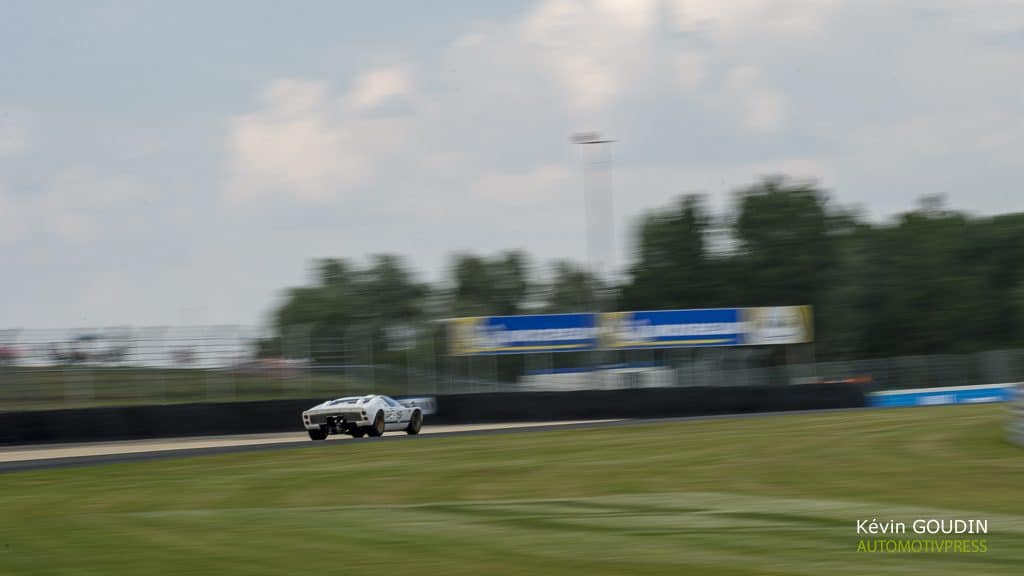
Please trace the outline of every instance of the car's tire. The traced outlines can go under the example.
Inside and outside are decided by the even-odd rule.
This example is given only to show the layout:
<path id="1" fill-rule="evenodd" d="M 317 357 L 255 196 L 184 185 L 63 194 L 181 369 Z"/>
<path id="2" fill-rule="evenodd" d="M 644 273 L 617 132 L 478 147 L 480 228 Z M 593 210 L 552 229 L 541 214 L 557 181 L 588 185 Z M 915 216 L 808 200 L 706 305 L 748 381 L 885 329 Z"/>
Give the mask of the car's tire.
<path id="1" fill-rule="evenodd" d="M 323 429 L 318 429 L 316 430 L 308 430 L 308 433 L 311 439 L 315 441 L 321 440 L 325 440 L 327 438 L 328 434 L 327 430 Z"/>
<path id="2" fill-rule="evenodd" d="M 352 430 L 351 435 L 354 438 L 361 438 L 365 436 L 366 432 L 363 428 L 356 428 Z"/>
<path id="3" fill-rule="evenodd" d="M 414 412 L 406 429 L 407 434 L 412 435 L 419 434 L 422 424 L 422 413 L 418 410 Z"/>
<path id="4" fill-rule="evenodd" d="M 383 411 L 378 411 L 375 417 L 372 425 L 368 428 L 367 432 L 370 437 L 381 437 L 385 430 L 385 420 Z"/>

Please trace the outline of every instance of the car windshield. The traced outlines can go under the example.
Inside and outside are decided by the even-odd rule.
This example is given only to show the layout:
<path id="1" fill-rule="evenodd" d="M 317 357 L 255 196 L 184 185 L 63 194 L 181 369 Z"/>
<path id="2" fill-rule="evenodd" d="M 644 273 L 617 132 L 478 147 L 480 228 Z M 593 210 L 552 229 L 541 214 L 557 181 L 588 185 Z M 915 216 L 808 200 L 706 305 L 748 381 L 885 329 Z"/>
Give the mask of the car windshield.
<path id="1" fill-rule="evenodd" d="M 343 398 L 335 399 L 328 404 L 332 406 L 342 404 L 355 404 L 362 399 L 358 397 L 347 397 Z"/>

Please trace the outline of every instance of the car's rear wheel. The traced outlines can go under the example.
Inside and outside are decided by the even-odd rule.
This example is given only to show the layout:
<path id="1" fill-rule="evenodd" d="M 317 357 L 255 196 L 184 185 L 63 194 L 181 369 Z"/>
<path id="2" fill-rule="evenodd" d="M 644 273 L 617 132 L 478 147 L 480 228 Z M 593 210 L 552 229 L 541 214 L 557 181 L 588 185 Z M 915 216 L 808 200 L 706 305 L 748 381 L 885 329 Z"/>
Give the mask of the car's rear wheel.
<path id="1" fill-rule="evenodd" d="M 308 430 L 309 435 L 311 439 L 315 441 L 320 440 L 324 440 L 327 438 L 328 434 L 327 430 L 323 429 L 317 429 L 315 430 Z"/>
<path id="2" fill-rule="evenodd" d="M 373 437 L 377 437 L 382 436 L 385 430 L 385 421 L 383 412 L 378 412 L 375 417 L 374 421 L 370 428 L 367 431 L 368 434 Z"/>
<path id="3" fill-rule="evenodd" d="M 422 415 L 420 411 L 414 412 L 406 429 L 406 432 L 410 435 L 415 435 L 419 433 L 422 425 Z"/>

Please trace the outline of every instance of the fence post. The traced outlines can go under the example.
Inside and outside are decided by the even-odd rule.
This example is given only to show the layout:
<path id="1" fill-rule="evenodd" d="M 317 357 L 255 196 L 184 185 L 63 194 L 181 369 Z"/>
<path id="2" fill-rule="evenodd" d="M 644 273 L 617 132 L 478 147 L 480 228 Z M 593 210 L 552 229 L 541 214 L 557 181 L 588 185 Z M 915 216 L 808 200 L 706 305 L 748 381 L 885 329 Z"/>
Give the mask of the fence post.
<path id="1" fill-rule="evenodd" d="M 257 351 L 252 350 L 248 347 L 244 338 L 244 331 L 242 326 L 236 324 L 230 325 L 227 333 L 228 343 L 226 347 L 226 352 L 225 365 L 227 370 L 226 389 L 233 392 L 237 385 L 237 379 L 241 370 L 245 364 L 251 360 L 251 357 L 258 355 Z"/>
<path id="2" fill-rule="evenodd" d="M 278 359 L 272 368 L 272 376 L 276 375 L 279 397 L 284 397 L 287 393 L 287 376 L 284 364 L 284 360 L 287 354 L 287 347 L 293 327 L 289 325 L 283 327 L 281 332 L 278 349 Z"/>
<path id="3" fill-rule="evenodd" d="M 314 323 L 306 323 L 304 336 L 305 352 L 304 357 L 301 359 L 300 368 L 304 370 L 306 378 L 306 388 L 309 395 L 312 395 L 313 386 L 312 369 L 312 345 L 311 340 Z"/>
<path id="4" fill-rule="evenodd" d="M 426 340 L 430 348 L 425 351 L 427 355 L 427 359 L 430 370 L 431 378 L 431 384 L 430 389 L 433 395 L 437 395 L 438 375 L 437 371 L 438 367 L 438 359 L 434 339 L 436 335 L 433 324 L 428 324 L 428 337 Z"/>
<path id="5" fill-rule="evenodd" d="M 376 367 L 374 361 L 373 332 L 372 327 L 368 332 L 367 340 L 368 346 L 368 356 L 370 372 L 370 376 L 371 392 L 375 393 L 377 389 L 376 376 Z"/>
<path id="6" fill-rule="evenodd" d="M 167 358 L 170 351 L 166 335 L 169 327 L 158 327 L 158 338 L 161 346 L 161 355 L 166 363 Z M 167 395 L 168 381 L 169 379 L 173 388 L 173 374 L 168 374 L 172 378 L 160 379 L 155 393 L 160 402 L 163 402 Z"/>
<path id="7" fill-rule="evenodd" d="M 353 364 L 352 353 L 350 346 L 351 342 L 350 333 L 352 328 L 351 325 L 347 325 L 342 332 L 342 360 L 341 373 L 344 379 L 347 381 L 351 379 L 351 364 Z"/>
<path id="8" fill-rule="evenodd" d="M 405 347 L 405 382 L 406 393 L 408 396 L 411 392 L 411 347 Z"/>
<path id="9" fill-rule="evenodd" d="M 207 351 L 203 350 L 195 354 L 199 366 L 202 371 L 206 392 L 207 399 L 210 399 L 215 396 L 216 380 L 214 370 L 209 366 L 204 366 L 203 357 Z M 199 347 L 202 349 L 212 345 L 215 352 L 218 348 L 217 344 L 218 340 L 216 333 L 215 334 L 216 327 L 212 326 L 208 326 L 205 330 L 201 330 L 202 336 L 200 342 L 204 343 Z"/>

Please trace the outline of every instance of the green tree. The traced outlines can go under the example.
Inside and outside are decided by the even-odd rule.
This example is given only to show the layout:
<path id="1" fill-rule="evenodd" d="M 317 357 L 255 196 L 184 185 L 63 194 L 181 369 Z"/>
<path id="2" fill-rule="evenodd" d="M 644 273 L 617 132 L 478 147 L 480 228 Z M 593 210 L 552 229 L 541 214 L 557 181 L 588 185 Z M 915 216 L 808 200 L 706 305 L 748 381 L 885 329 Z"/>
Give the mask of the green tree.
<path id="1" fill-rule="evenodd" d="M 470 254 L 457 255 L 452 266 L 453 301 L 452 305 L 453 313 L 458 316 L 512 315 L 521 313 L 531 289 L 529 265 L 526 256 L 520 252 L 506 252 L 490 259 Z"/>
<path id="2" fill-rule="evenodd" d="M 872 235 L 868 271 L 873 281 L 861 311 L 871 311 L 866 328 L 863 352 L 873 356 L 927 352 L 941 336 L 944 319 L 938 316 L 950 317 L 945 290 L 952 288 L 951 279 L 957 275 L 955 249 L 960 244 L 963 222 L 928 208 L 902 215 L 895 226 L 878 227 Z"/>
<path id="3" fill-rule="evenodd" d="M 735 221 L 734 234 L 738 242 L 738 265 L 742 272 L 738 305 L 820 304 L 834 260 L 834 245 L 829 234 L 825 193 L 811 185 L 789 182 L 781 178 L 770 178 L 738 192 L 738 214 Z"/>
<path id="4" fill-rule="evenodd" d="M 637 229 L 635 254 L 626 284 L 618 288 L 620 310 L 810 304 L 815 307 L 817 351 L 820 359 L 968 352 L 1024 345 L 1024 213 L 979 218 L 947 209 L 942 196 L 927 196 L 912 210 L 884 223 L 868 223 L 858 212 L 833 205 L 817 186 L 770 177 L 738 191 L 729 217 L 711 215 L 701 195 L 683 195 L 669 207 L 644 215 Z M 506 252 L 489 257 L 463 253 L 454 257 L 445 290 L 418 283 L 399 256 L 377 255 L 364 268 L 336 258 L 314 262 L 310 285 L 290 289 L 272 316 L 277 335 L 260 343 L 263 355 L 287 354 L 289 334 L 308 333 L 319 344 L 314 354 L 319 361 L 337 361 L 339 345 L 356 337 L 381 349 L 385 332 L 444 316 L 495 315 L 592 310 L 603 288 L 584 268 L 567 261 L 555 262 L 550 282 L 533 282 L 528 257 L 520 252 Z M 502 371 L 514 363 L 505 358 Z"/>
<path id="5" fill-rule="evenodd" d="M 319 260 L 313 266 L 312 285 L 290 289 L 272 317 L 278 339 L 261 344 L 261 353 L 271 355 L 286 353 L 287 347 L 279 341 L 301 330 L 309 339 L 309 348 L 314 360 L 336 362 L 344 359 L 346 349 L 356 338 L 368 341 L 375 351 L 385 348 L 384 331 L 395 326 L 414 324 L 423 319 L 422 307 L 428 288 L 415 280 L 400 257 L 389 255 L 379 255 L 372 258 L 370 265 L 364 268 L 355 267 L 342 260 L 331 259 Z"/>
<path id="6" fill-rule="evenodd" d="M 621 306 L 632 309 L 651 308 L 694 308 L 707 306 L 715 299 L 716 281 L 710 274 L 713 267 L 709 261 L 707 251 L 707 239 L 710 220 L 701 195 L 684 195 L 673 207 L 645 215 L 639 227 L 637 257 L 630 270 L 631 281 L 622 290 Z"/>
<path id="7" fill-rule="evenodd" d="M 544 311 L 552 313 L 567 313 L 588 311 L 593 310 L 599 292 L 599 284 L 593 275 L 579 266 L 567 261 L 558 261 L 553 266 L 553 277 L 543 297 L 544 303 Z"/>

